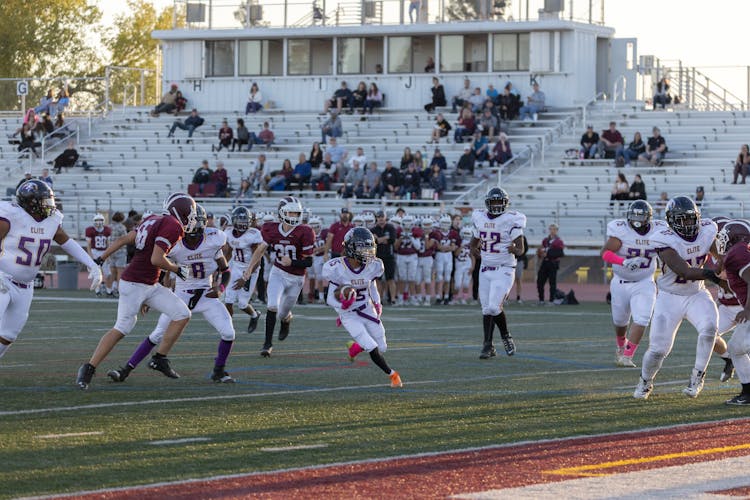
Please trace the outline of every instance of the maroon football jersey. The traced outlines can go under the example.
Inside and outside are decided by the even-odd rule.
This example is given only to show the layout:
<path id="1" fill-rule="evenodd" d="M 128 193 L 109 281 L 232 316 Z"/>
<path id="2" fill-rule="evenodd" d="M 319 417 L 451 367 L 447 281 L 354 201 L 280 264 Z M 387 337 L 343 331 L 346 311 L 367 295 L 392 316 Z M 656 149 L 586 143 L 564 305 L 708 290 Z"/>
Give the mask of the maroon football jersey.
<path id="1" fill-rule="evenodd" d="M 726 272 L 729 285 L 732 291 L 742 306 L 744 306 L 747 298 L 747 283 L 740 276 L 743 271 L 750 266 L 750 251 L 745 243 L 735 243 L 729 250 L 725 256 L 724 261 L 724 268 Z"/>
<path id="2" fill-rule="evenodd" d="M 396 254 L 403 255 L 411 255 L 417 253 L 417 249 L 414 247 L 410 232 L 410 234 L 405 235 L 401 241 L 400 246 L 395 250 Z M 404 232 L 404 228 L 400 227 L 397 230 L 397 238 L 401 238 Z"/>
<path id="3" fill-rule="evenodd" d="M 264 242 L 268 245 L 274 265 L 280 269 L 288 273 L 301 276 L 305 275 L 306 268 L 289 266 L 285 266 L 281 264 L 280 259 L 285 255 L 294 260 L 300 260 L 312 255 L 315 242 L 315 234 L 310 226 L 303 224 L 293 227 L 290 232 L 285 233 L 282 228 L 282 224 L 278 222 L 268 222 L 262 225 L 261 232 Z"/>
<path id="4" fill-rule="evenodd" d="M 328 233 L 333 235 L 331 245 L 331 252 L 339 254 L 343 254 L 343 241 L 346 234 L 352 227 L 354 227 L 351 223 L 346 225 L 343 224 L 339 221 L 332 224 L 328 229 Z"/>
<path id="5" fill-rule="evenodd" d="M 316 238 L 314 246 L 314 255 L 323 255 L 327 237 L 328 233 L 328 228 L 322 228 L 320 234 L 316 234 Z"/>
<path id="6" fill-rule="evenodd" d="M 142 221 L 136 230 L 135 253 L 122 275 L 122 279 L 126 281 L 151 285 L 157 283 L 161 269 L 151 264 L 151 257 L 155 246 L 160 246 L 167 254 L 180 240 L 184 234 L 183 227 L 177 219 L 170 215 L 152 215 Z"/>
<path id="7" fill-rule="evenodd" d="M 109 226 L 104 226 L 101 231 L 97 230 L 93 225 L 85 229 L 85 236 L 89 242 L 91 250 L 96 250 L 103 251 L 107 248 L 112 231 Z"/>

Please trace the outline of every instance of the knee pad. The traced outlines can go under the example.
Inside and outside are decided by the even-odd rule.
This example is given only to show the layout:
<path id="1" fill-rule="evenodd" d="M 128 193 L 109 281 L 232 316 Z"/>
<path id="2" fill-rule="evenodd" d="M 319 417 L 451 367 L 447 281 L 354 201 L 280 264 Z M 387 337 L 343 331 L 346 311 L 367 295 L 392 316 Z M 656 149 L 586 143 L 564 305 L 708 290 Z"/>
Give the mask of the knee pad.
<path id="1" fill-rule="evenodd" d="M 648 350 L 654 357 L 654 358 L 658 360 L 662 360 L 666 358 L 668 354 L 664 349 L 650 346 Z"/>
<path id="2" fill-rule="evenodd" d="M 118 331 L 124 335 L 128 335 L 136 325 L 137 320 L 136 316 L 128 319 L 118 319 L 115 324 L 113 328 Z"/>
<path id="3" fill-rule="evenodd" d="M 645 327 L 649 325 L 650 321 L 650 317 L 648 316 L 642 315 L 644 316 L 637 315 L 639 316 L 635 315 L 633 317 L 633 323 L 640 326 Z M 619 326 L 627 326 L 627 324 L 625 325 L 616 325 Z"/>
<path id="4" fill-rule="evenodd" d="M 502 309 L 498 306 L 489 306 L 487 307 L 482 307 L 482 311 L 483 315 L 495 316 L 499 315 L 502 311 Z"/>
<path id="5" fill-rule="evenodd" d="M 230 342 L 235 340 L 235 330 L 232 328 L 231 330 L 229 329 L 222 331 L 219 332 L 220 336 L 221 339 L 225 341 L 230 341 Z"/>

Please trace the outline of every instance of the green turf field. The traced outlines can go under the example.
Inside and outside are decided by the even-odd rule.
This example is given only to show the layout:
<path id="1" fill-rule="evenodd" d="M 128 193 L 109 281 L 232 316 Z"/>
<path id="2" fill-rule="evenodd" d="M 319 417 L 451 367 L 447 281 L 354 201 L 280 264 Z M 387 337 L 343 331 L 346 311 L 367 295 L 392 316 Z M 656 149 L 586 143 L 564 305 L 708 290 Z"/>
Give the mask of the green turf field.
<path id="1" fill-rule="evenodd" d="M 691 326 L 683 326 L 649 401 L 637 401 L 630 397 L 641 370 L 614 368 L 614 343 L 608 307 L 604 304 L 543 308 L 509 305 L 509 324 L 517 344 L 517 355 L 480 361 L 481 318 L 478 306 L 386 309 L 383 317 L 389 341 L 388 362 L 403 375 L 404 389 L 390 389 L 386 376 L 363 355 L 350 365 L 344 348 L 349 334 L 335 327 L 333 310 L 319 306 L 297 307 L 291 334 L 284 343 L 276 342 L 272 359 L 260 358 L 263 321 L 254 335 L 245 334 L 246 318 L 237 318 L 238 338 L 227 368 L 240 383 L 220 386 L 209 380 L 218 337 L 201 317 L 194 318 L 170 357 L 182 379 L 171 380 L 141 365 L 123 385 L 107 382 L 106 371 L 123 363 L 157 320 L 153 314 L 141 320 L 131 336 L 123 340 L 101 368 L 88 392 L 79 391 L 73 384 L 77 367 L 90 356 L 101 334 L 113 324 L 116 308 L 115 300 L 81 301 L 91 294 L 38 293 L 26 329 L 0 363 L 0 498 L 66 492 L 371 458 L 719 419 L 745 415 L 744 409 L 723 406 L 723 401 L 738 390 L 736 379 L 725 385 L 717 381 L 724 362 L 712 360 L 704 391 L 696 401 L 680 394 L 692 369 L 696 335 Z M 318 444 L 314 449 L 281 451 L 263 449 Z M 203 441 L 158 445 L 154 441 L 193 438 Z M 645 340 L 635 359 L 639 363 L 646 346 Z"/>

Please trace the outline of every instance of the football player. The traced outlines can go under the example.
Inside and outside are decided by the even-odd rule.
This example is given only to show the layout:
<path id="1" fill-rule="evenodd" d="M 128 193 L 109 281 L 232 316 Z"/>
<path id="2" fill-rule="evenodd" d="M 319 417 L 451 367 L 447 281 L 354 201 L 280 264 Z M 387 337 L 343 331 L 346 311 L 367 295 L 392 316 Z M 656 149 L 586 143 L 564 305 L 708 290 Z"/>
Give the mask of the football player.
<path id="1" fill-rule="evenodd" d="M 105 225 L 105 219 L 102 214 L 98 213 L 93 218 L 93 225 L 85 228 L 85 236 L 87 240 L 87 250 L 93 261 L 102 254 L 109 244 L 112 231 L 110 227 Z M 102 266 L 104 282 L 100 288 L 96 290 L 96 296 L 102 297 L 105 291 L 108 297 L 112 297 L 112 280 L 109 263 Z"/>
<path id="2" fill-rule="evenodd" d="M 653 380 L 672 348 L 677 331 L 683 319 L 687 319 L 698 331 L 695 362 L 688 386 L 682 391 L 687 397 L 696 398 L 703 388 L 705 371 L 710 359 L 717 332 L 717 309 L 712 297 L 705 287 L 704 280 L 710 280 L 726 288 L 726 282 L 720 279 L 713 270 L 702 268 L 709 252 L 715 254 L 714 240 L 717 233 L 717 225 L 710 219 L 701 219 L 699 210 L 691 198 L 681 196 L 672 199 L 667 203 L 665 213 L 669 228 L 655 233 L 649 237 L 662 263 L 662 273 L 657 280 L 657 295 L 649 338 L 649 346 L 643 358 L 641 376 L 633 396 L 638 399 L 648 399 L 653 389 Z"/>
<path id="3" fill-rule="evenodd" d="M 301 224 L 302 206 L 297 198 L 289 196 L 281 199 L 278 208 L 278 217 L 280 222 L 269 222 L 264 224 L 261 229 L 263 240 L 256 248 L 247 269 L 234 286 L 240 288 L 259 264 L 262 257 L 268 248 L 272 251 L 273 267 L 270 271 L 267 288 L 267 313 L 265 325 L 265 341 L 260 355 L 264 357 L 270 357 L 272 350 L 272 340 L 277 316 L 280 320 L 279 342 L 288 336 L 293 315 L 291 311 L 303 286 L 306 269 L 312 265 L 315 234 L 309 225 Z"/>
<path id="4" fill-rule="evenodd" d="M 472 255 L 470 245 L 473 233 L 471 227 L 463 227 L 460 232 L 460 245 L 455 251 L 455 271 L 454 275 L 455 287 L 457 295 L 460 299 L 460 303 L 464 305 L 467 304 L 467 300 L 471 300 L 471 282 L 472 272 L 474 265 L 474 256 Z"/>
<path id="5" fill-rule="evenodd" d="M 602 252 L 602 259 L 612 265 L 614 275 L 610 285 L 612 318 L 614 324 L 616 343 L 615 365 L 623 367 L 635 367 L 633 356 L 650 321 L 656 297 L 656 286 L 653 278 L 656 268 L 656 248 L 651 239 L 655 233 L 668 229 L 666 222 L 653 219 L 653 209 L 646 201 L 638 200 L 632 203 L 627 211 L 626 219 L 614 219 L 607 226 L 608 239 Z M 630 335 L 627 337 L 631 316 Z"/>
<path id="6" fill-rule="evenodd" d="M 451 275 L 453 272 L 453 261 L 454 253 L 459 246 L 461 242 L 459 234 L 452 227 L 452 222 L 450 216 L 444 214 L 439 221 L 439 227 L 433 232 L 432 237 L 437 243 L 435 261 L 437 303 L 449 304 Z"/>
<path id="7" fill-rule="evenodd" d="M 167 315 L 171 320 L 157 349 L 148 364 L 149 368 L 159 371 L 172 379 L 176 375 L 170 364 L 167 355 L 180 336 L 192 315 L 186 304 L 168 288 L 158 283 L 161 270 L 175 273 L 182 281 L 187 278 L 189 270 L 170 261 L 166 256 L 184 235 L 185 231 L 192 232 L 197 222 L 196 204 L 192 197 L 183 193 L 174 193 L 165 200 L 163 214 L 153 214 L 144 219 L 138 227 L 113 243 L 96 261 L 100 264 L 121 247 L 130 244 L 135 246 L 134 256 L 126 268 L 120 281 L 120 293 L 116 323 L 101 339 L 89 361 L 79 368 L 76 381 L 79 388 L 84 390 L 89 388 L 97 367 L 106 357 L 120 340 L 132 331 L 136 323 L 138 314 L 144 305 Z"/>
<path id="8" fill-rule="evenodd" d="M 205 209 L 200 205 L 196 206 L 196 226 L 190 231 L 186 232 L 184 238 L 174 246 L 169 255 L 171 260 L 178 265 L 187 267 L 189 271 L 185 280 L 174 280 L 175 293 L 193 313 L 202 313 L 207 322 L 221 335 L 211 379 L 218 383 L 231 383 L 235 380 L 226 372 L 225 366 L 235 338 L 235 332 L 230 314 L 218 297 L 230 282 L 230 272 L 222 249 L 226 243 L 226 235 L 218 229 L 206 227 L 207 219 Z M 134 368 L 141 362 L 162 339 L 171 320 L 169 316 L 162 313 L 154 330 L 142 342 L 125 365 L 115 370 L 110 370 L 107 375 L 115 382 L 123 382 Z M 221 274 L 221 283 L 212 283 L 213 274 L 217 271 Z M 177 372 L 171 372 L 170 376 L 178 378 Z"/>
<path id="9" fill-rule="evenodd" d="M 313 254 L 313 264 L 308 271 L 308 276 L 310 280 L 310 302 L 317 300 L 321 302 L 325 301 L 324 293 L 325 285 L 325 281 L 322 276 L 322 270 L 324 263 L 325 246 L 328 230 L 322 227 L 322 220 L 318 217 L 314 216 L 310 218 L 310 226 L 314 232 L 316 237 L 315 242 L 315 246 Z"/>
<path id="10" fill-rule="evenodd" d="M 750 322 L 750 301 L 748 301 L 748 283 L 750 283 L 750 251 L 746 243 L 750 240 L 750 225 L 745 221 L 727 221 L 718 235 L 716 247 L 719 254 L 723 256 L 723 264 L 729 286 L 732 291 L 742 306 L 734 318 L 737 325 L 732 337 L 728 344 L 730 355 L 742 387 L 740 394 L 726 401 L 726 405 L 750 405 Z"/>
<path id="11" fill-rule="evenodd" d="M 507 193 L 503 188 L 495 187 L 490 189 L 485 197 L 486 210 L 478 209 L 472 213 L 473 235 L 471 242 L 472 254 L 481 256 L 481 266 L 479 272 L 479 296 L 483 317 L 484 343 L 479 359 L 488 359 L 496 355 L 493 339 L 494 325 L 498 326 L 507 356 L 512 356 L 516 349 L 514 341 L 508 329 L 503 304 L 513 285 L 515 275 L 516 255 L 523 254 L 523 231 L 526 226 L 526 216 L 519 212 L 508 209 L 510 201 Z"/>
<path id="12" fill-rule="evenodd" d="M 354 340 L 347 343 L 349 358 L 352 362 L 358 354 L 364 351 L 368 352 L 373 362 L 390 377 L 392 387 L 403 387 L 399 373 L 390 368 L 383 356 L 387 349 L 384 327 L 380 319 L 382 311 L 381 301 L 376 282 L 384 272 L 383 262 L 376 257 L 376 245 L 374 237 L 367 228 L 357 227 L 349 230 L 344 238 L 344 256 L 334 258 L 325 263 L 322 276 L 329 281 L 327 302 L 338 314 L 337 323 L 345 328 Z"/>
<path id="13" fill-rule="evenodd" d="M 225 230 L 226 243 L 224 247 L 224 256 L 230 263 L 231 276 L 235 283 L 243 274 L 247 268 L 254 250 L 263 241 L 259 230 L 255 228 L 255 219 L 252 213 L 246 208 L 238 205 L 232 212 L 231 217 L 232 228 Z M 255 331 L 261 314 L 250 304 L 250 300 L 255 290 L 260 270 L 256 269 L 244 286 L 237 289 L 233 286 L 228 287 L 224 293 L 224 301 L 229 313 L 233 316 L 233 306 L 236 302 L 239 308 L 251 317 L 247 328 L 247 334 Z"/>
<path id="14" fill-rule="evenodd" d="M 413 305 L 418 305 L 415 295 L 417 278 L 418 255 L 418 250 L 421 244 L 421 229 L 415 232 L 415 220 L 413 216 L 409 215 L 405 215 L 401 220 L 401 224 L 397 229 L 397 236 L 394 246 L 396 257 L 397 267 L 401 285 L 400 289 L 402 293 L 398 299 L 399 304 L 404 305 L 407 301 Z"/>
<path id="15" fill-rule="evenodd" d="M 98 289 L 102 279 L 101 271 L 84 249 L 77 243 L 68 237 L 61 225 L 63 216 L 56 208 L 53 190 L 44 182 L 37 179 L 31 179 L 20 185 L 16 191 L 16 202 L 0 201 L 0 287 L 0 357 L 2 357 L 21 332 L 28 318 L 29 310 L 33 296 L 33 282 L 53 241 L 59 244 L 65 252 L 88 268 L 92 291 Z"/>
<path id="16" fill-rule="evenodd" d="M 431 217 L 423 217 L 420 222 L 422 236 L 418 253 L 417 276 L 417 294 L 416 299 L 417 303 L 426 306 L 430 306 L 434 290 L 433 270 L 434 266 L 434 258 L 437 242 L 432 237 L 434 222 Z"/>

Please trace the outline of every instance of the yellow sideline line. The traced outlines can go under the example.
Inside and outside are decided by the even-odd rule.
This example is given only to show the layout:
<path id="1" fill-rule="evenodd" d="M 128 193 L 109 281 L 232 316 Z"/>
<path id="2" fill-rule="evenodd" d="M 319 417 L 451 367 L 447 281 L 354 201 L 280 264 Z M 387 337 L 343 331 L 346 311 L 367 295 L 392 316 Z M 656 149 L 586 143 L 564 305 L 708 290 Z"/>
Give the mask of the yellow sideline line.
<path id="1" fill-rule="evenodd" d="M 646 457 L 637 458 L 572 467 L 543 471 L 544 474 L 593 476 L 604 476 L 609 473 L 600 473 L 586 472 L 595 470 L 637 464 L 667 460 L 678 458 L 691 457 L 719 453 L 746 449 L 750 449 L 750 444 L 742 444 L 740 445 L 728 446 L 675 453 Z"/>

